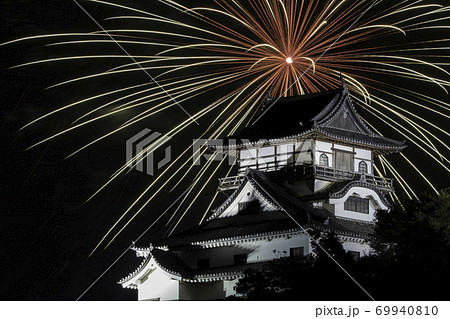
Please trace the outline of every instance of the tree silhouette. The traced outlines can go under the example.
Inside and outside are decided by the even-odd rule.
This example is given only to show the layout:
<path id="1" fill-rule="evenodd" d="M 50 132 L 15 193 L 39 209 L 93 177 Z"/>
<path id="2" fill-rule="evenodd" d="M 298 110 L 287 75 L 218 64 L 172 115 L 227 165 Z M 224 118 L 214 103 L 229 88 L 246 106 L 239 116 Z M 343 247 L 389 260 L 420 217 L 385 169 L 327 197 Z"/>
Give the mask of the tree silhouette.
<path id="1" fill-rule="evenodd" d="M 370 243 L 374 250 L 371 255 L 355 260 L 344 250 L 337 236 L 333 233 L 314 234 L 315 240 L 312 244 L 314 255 L 297 258 L 281 258 L 268 263 L 264 268 L 246 270 L 244 278 L 239 280 L 235 288 L 241 299 L 250 300 L 367 300 L 368 296 L 336 265 L 335 260 L 367 291 L 377 300 L 448 300 L 450 296 L 448 289 L 449 278 L 450 242 L 450 189 L 444 189 L 440 195 L 423 195 L 419 199 L 406 202 L 403 208 L 395 207 L 391 212 L 379 212 L 377 225 Z M 330 258 L 328 254 L 332 256 L 335 261 Z"/>

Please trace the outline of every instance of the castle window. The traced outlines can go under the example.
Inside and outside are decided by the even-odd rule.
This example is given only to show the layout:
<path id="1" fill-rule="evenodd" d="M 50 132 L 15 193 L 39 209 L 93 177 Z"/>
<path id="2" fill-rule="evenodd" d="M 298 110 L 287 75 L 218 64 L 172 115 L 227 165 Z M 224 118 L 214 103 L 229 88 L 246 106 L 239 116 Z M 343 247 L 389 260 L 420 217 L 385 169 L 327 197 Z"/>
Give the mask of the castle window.
<path id="1" fill-rule="evenodd" d="M 239 255 L 234 255 L 234 263 L 235 265 L 239 265 L 246 264 L 247 262 L 247 254 L 237 254 Z"/>
<path id="2" fill-rule="evenodd" d="M 292 247 L 294 248 L 290 248 L 290 257 L 299 257 L 304 256 L 304 247 Z"/>
<path id="3" fill-rule="evenodd" d="M 327 155 L 323 154 L 321 154 L 319 160 L 319 165 L 321 166 L 328 167 L 329 165 L 329 160 Z"/>
<path id="4" fill-rule="evenodd" d="M 335 164 L 335 168 L 339 170 L 349 171 L 353 171 L 354 161 L 354 154 L 350 152 L 338 151 L 336 150 L 334 154 L 335 154 L 335 161 L 334 159 Z"/>
<path id="5" fill-rule="evenodd" d="M 368 173 L 368 167 L 366 162 L 362 161 L 359 164 L 358 171 L 359 173 L 366 174 Z"/>
<path id="6" fill-rule="evenodd" d="M 351 255 L 354 260 L 359 260 L 360 258 L 360 252 L 356 251 L 354 251 L 348 250 L 347 252 Z"/>
<path id="7" fill-rule="evenodd" d="M 369 199 L 362 198 L 354 196 L 350 196 L 345 202 L 344 205 L 344 209 L 350 211 L 358 212 L 360 213 L 369 214 Z"/>

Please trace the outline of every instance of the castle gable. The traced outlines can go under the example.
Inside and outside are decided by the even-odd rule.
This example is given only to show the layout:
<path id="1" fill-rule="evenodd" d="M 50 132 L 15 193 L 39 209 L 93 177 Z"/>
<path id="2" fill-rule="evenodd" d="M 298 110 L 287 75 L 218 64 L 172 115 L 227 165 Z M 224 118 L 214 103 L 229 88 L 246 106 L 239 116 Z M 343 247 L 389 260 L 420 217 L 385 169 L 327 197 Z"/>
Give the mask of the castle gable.
<path id="1" fill-rule="evenodd" d="M 357 113 L 350 96 L 348 89 L 344 86 L 341 90 L 340 94 L 328 105 L 316 116 L 312 120 L 318 126 L 322 128 L 331 128 L 354 132 L 361 134 L 372 136 L 376 134 L 370 130 Z"/>
<path id="2" fill-rule="evenodd" d="M 256 213 L 260 211 L 274 211 L 278 209 L 275 205 L 266 199 L 251 182 L 247 177 L 245 182 L 221 205 L 215 209 L 213 215 L 207 220 L 211 220 L 217 218 L 222 218 L 234 216 L 238 214 L 249 214 Z"/>

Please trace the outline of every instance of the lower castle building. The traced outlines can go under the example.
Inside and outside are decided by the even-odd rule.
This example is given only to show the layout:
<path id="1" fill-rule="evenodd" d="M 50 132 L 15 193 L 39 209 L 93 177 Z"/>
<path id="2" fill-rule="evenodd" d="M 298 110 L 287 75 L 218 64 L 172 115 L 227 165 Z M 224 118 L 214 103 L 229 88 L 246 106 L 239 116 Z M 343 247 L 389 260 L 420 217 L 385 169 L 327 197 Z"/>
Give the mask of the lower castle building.
<path id="1" fill-rule="evenodd" d="M 260 268 L 276 258 L 304 256 L 312 253 L 310 232 L 334 232 L 342 242 L 344 249 L 357 258 L 368 254 L 371 249 L 367 242 L 375 226 L 377 211 L 391 209 L 386 195 L 393 191 L 393 180 L 375 175 L 373 163 L 375 156 L 401 152 L 405 147 L 405 142 L 383 137 L 371 131 L 356 112 L 345 84 L 341 89 L 305 96 L 282 98 L 277 101 L 256 124 L 245 129 L 235 139 L 235 144 L 219 147 L 214 145 L 215 151 L 229 154 L 237 157 L 239 175 L 220 179 L 218 190 L 230 193 L 225 202 L 213 210 L 206 222 L 199 226 L 141 248 L 133 248 L 138 258 L 142 258 L 142 263 L 136 270 L 118 282 L 125 288 L 138 289 L 138 300 L 220 300 L 235 294 L 234 287 L 247 268 Z"/>

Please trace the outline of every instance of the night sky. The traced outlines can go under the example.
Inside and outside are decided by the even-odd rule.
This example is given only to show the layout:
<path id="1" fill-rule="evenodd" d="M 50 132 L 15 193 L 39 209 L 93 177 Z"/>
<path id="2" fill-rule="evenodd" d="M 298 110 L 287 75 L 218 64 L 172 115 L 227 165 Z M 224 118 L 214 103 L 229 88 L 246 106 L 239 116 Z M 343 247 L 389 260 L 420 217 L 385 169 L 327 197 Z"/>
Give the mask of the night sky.
<path id="1" fill-rule="evenodd" d="M 1 258 L 0 298 L 4 300 L 75 300 L 83 291 L 150 223 L 161 212 L 170 205 L 180 193 L 163 194 L 121 234 L 110 248 L 99 251 L 88 259 L 88 255 L 109 228 L 128 206 L 137 193 L 152 181 L 152 177 L 136 172 L 123 176 L 90 202 L 84 203 L 125 161 L 125 141 L 147 126 L 159 131 L 186 115 L 178 109 L 169 116 L 141 124 L 66 160 L 65 157 L 92 138 L 92 133 L 106 132 L 119 123 L 121 119 L 114 119 L 99 126 L 93 125 L 27 151 L 30 145 L 69 125 L 77 114 L 64 113 L 21 130 L 22 126 L 56 107 L 93 94 L 99 86 L 112 84 L 103 82 L 84 82 L 66 87 L 47 90 L 48 86 L 79 75 L 86 69 L 100 71 L 111 66 L 114 62 L 95 63 L 84 61 L 73 63 L 58 63 L 15 69 L 9 67 L 22 63 L 51 56 L 55 48 L 43 46 L 39 40 L 1 48 L 0 70 L 1 78 L 0 102 L 1 112 L 1 153 L 0 240 Z M 0 5 L 1 43 L 14 39 L 38 34 L 89 31 L 98 29 L 88 17 L 71 0 L 26 0 L 22 1 L 2 0 Z M 130 251 L 84 298 L 94 300 L 137 300 L 137 291 L 122 289 L 116 282 L 135 269 L 140 262 Z M 449 179 L 432 165 L 428 165 L 426 157 L 415 153 L 423 169 L 438 189 L 449 186 Z M 142 246 L 164 234 L 163 220 L 138 244 Z M 100 20 L 110 13 L 105 7 L 86 3 L 86 8 L 92 15 Z M 175 154 L 181 150 L 186 140 L 174 141 L 173 150 Z M 187 109 L 194 109 L 203 103 L 199 100 L 186 105 Z M 197 137 L 200 131 L 193 127 L 187 140 Z M 197 221 L 187 219 L 179 229 L 189 227 Z M 420 191 L 430 191 L 419 180 L 416 185 Z M 121 54 L 119 48 L 110 45 L 111 54 Z M 83 52 L 83 47 L 73 47 L 71 53 Z M 208 204 L 214 189 L 204 195 Z M 146 1 L 130 1 L 144 7 Z M 440 127 L 448 128 L 449 123 L 439 122 Z M 121 22 L 120 28 L 128 27 L 127 22 Z M 132 83 L 140 79 L 123 79 Z M 205 208 L 201 207 L 197 210 L 202 214 Z M 440 53 L 448 56 L 448 50 Z M 448 97 L 438 97 L 449 101 Z"/>

